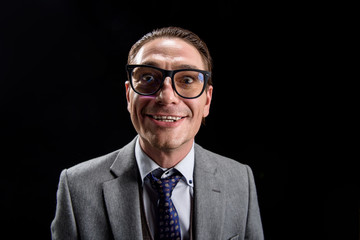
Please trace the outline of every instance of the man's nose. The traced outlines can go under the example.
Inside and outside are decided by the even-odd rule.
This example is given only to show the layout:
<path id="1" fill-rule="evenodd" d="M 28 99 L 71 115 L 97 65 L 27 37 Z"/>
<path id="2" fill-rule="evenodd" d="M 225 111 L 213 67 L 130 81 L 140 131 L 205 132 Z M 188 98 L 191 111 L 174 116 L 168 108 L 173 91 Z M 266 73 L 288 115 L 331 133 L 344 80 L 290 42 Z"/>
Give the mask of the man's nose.
<path id="1" fill-rule="evenodd" d="M 164 105 L 171 104 L 176 104 L 179 100 L 179 98 L 172 86 L 172 82 L 170 77 L 166 77 L 164 81 L 163 85 L 159 92 L 157 94 L 156 99 L 157 103 L 159 103 Z"/>

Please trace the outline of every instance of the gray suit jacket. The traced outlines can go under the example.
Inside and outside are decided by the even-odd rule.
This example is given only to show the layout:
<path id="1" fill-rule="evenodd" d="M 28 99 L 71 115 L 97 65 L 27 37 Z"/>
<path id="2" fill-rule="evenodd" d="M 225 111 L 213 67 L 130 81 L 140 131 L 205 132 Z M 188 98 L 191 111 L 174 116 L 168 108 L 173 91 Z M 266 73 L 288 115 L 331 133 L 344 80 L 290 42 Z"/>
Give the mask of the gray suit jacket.
<path id="1" fill-rule="evenodd" d="M 109 154 L 80 164 L 62 172 L 57 193 L 57 205 L 56 214 L 51 226 L 53 240 L 93 239 L 98 240 L 112 239 L 121 240 L 127 239 L 132 240 L 145 239 L 149 236 L 147 230 L 144 226 L 144 220 L 141 201 L 140 179 L 135 158 L 135 138 L 132 142 L 121 149 Z M 204 149 L 196 144 L 195 149 L 194 190 L 194 204 L 192 226 L 193 239 L 199 240 L 243 239 L 259 240 L 264 238 L 260 216 L 255 185 L 251 169 L 247 166 Z"/>

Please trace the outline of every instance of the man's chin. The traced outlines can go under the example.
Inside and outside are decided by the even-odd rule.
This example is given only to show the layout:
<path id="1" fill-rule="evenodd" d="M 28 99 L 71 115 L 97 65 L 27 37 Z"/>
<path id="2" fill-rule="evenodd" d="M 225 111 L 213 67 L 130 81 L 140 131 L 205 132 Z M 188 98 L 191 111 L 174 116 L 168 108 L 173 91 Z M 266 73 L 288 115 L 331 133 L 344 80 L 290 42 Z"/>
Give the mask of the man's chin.
<path id="1" fill-rule="evenodd" d="M 188 140 L 184 137 L 173 134 L 151 134 L 151 136 L 146 137 L 146 141 L 150 144 L 151 147 L 164 152 L 168 152 L 176 150 L 180 148 L 190 140 Z"/>
<path id="2" fill-rule="evenodd" d="M 152 141 L 151 145 L 159 150 L 164 151 L 166 152 L 175 150 L 182 146 L 183 144 L 183 143 L 180 139 L 172 138 L 156 138 Z"/>

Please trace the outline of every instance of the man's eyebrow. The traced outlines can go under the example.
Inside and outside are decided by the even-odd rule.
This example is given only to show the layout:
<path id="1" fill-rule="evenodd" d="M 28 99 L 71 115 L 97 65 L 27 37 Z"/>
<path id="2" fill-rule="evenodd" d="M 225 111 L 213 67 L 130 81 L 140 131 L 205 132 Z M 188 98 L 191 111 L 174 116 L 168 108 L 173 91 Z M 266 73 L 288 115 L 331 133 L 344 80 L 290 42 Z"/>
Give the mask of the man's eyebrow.
<path id="1" fill-rule="evenodd" d="M 180 64 L 176 65 L 176 63 L 173 67 L 173 68 L 178 70 L 179 69 L 200 69 L 200 68 L 194 65 L 188 64 Z M 157 63 L 153 61 L 144 61 L 146 62 L 142 62 L 141 65 L 148 65 L 156 67 L 160 67 L 160 64 Z"/>
<path id="2" fill-rule="evenodd" d="M 175 68 L 178 69 L 198 69 L 200 68 L 194 65 L 186 64 L 179 64 L 181 65 L 176 65 Z"/>
<path id="3" fill-rule="evenodd" d="M 159 67 L 159 64 L 155 63 L 157 62 L 151 61 L 147 61 L 139 63 L 142 65 L 147 65 L 157 67 Z"/>

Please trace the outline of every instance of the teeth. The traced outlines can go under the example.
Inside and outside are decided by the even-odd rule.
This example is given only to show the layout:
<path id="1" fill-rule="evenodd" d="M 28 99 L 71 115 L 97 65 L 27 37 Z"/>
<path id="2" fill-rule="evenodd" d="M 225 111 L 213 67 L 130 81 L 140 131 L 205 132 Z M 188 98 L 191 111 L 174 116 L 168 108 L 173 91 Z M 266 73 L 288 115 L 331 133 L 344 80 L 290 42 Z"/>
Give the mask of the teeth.
<path id="1" fill-rule="evenodd" d="M 157 120 L 163 121 L 166 122 L 173 122 L 181 119 L 183 117 L 169 116 L 158 116 L 152 115 L 151 117 Z"/>

